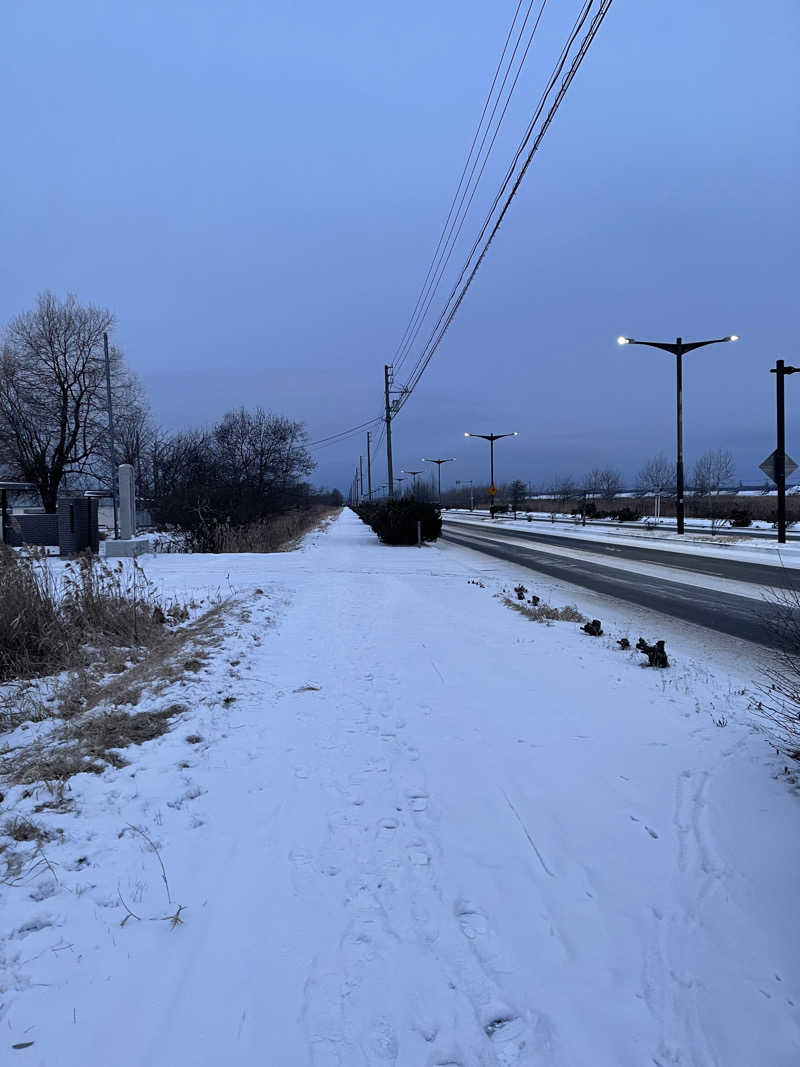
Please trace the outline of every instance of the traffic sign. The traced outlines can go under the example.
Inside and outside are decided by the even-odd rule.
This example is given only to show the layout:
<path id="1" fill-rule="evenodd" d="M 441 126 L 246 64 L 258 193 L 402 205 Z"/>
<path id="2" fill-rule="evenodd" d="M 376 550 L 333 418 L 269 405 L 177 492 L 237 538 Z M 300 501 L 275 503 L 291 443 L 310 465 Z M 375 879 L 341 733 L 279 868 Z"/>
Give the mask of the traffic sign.
<path id="1" fill-rule="evenodd" d="M 491 485 L 488 490 L 489 494 L 493 497 L 496 495 L 497 491 L 496 487 L 493 485 Z"/>
<path id="2" fill-rule="evenodd" d="M 760 465 L 760 469 L 777 485 L 777 457 L 778 453 L 776 448 Z M 785 477 L 788 478 L 797 468 L 798 464 L 784 452 L 784 469 Z"/>

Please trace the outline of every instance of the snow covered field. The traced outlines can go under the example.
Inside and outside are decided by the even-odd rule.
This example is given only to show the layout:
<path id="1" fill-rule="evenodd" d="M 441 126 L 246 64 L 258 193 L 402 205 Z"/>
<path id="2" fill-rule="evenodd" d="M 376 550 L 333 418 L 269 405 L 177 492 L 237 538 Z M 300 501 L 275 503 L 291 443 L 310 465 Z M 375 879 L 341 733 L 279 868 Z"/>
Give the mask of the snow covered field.
<path id="1" fill-rule="evenodd" d="M 124 753 L 128 767 L 71 779 L 70 806 L 46 808 L 47 789 L 6 788 L 2 816 L 33 818 L 52 835 L 39 848 L 31 841 L 26 876 L 0 888 L 1 1061 L 40 1067 L 262 1065 L 266 1067 L 668 1067 L 788 1067 L 800 1062 L 800 947 L 796 930 L 800 859 L 796 845 L 800 799 L 782 773 L 784 763 L 754 726 L 746 692 L 757 677 L 759 649 L 546 580 L 526 587 L 556 607 L 570 602 L 604 623 L 605 637 L 590 639 L 573 623 L 538 624 L 509 609 L 496 594 L 518 583 L 516 568 L 443 543 L 421 549 L 384 548 L 352 512 L 310 537 L 298 552 L 264 556 L 144 556 L 139 562 L 164 590 L 183 597 L 236 596 L 217 643 L 203 664 L 136 706 L 186 705 L 172 732 Z M 665 673 L 643 668 L 641 653 L 619 651 L 616 637 L 665 638 L 673 666 Z"/>

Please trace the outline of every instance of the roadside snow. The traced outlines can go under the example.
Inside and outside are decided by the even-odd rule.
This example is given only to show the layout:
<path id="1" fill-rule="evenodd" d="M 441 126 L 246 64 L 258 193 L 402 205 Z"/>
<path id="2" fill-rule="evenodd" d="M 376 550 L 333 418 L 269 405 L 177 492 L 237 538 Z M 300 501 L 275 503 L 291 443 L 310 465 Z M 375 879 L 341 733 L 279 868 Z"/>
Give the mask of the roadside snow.
<path id="1" fill-rule="evenodd" d="M 188 708 L 170 733 L 124 753 L 129 767 L 71 779 L 66 809 L 32 811 L 49 793 L 8 788 L 2 816 L 31 816 L 53 836 L 31 855 L 22 883 L 2 887 L 3 1060 L 51 1067 L 263 1064 L 284 1067 L 610 1067 L 677 1064 L 788 1067 L 800 1057 L 800 962 L 795 921 L 800 859 L 794 846 L 798 801 L 764 736 L 754 731 L 745 691 L 757 674 L 756 649 L 546 580 L 529 589 L 555 605 L 571 602 L 603 620 L 606 637 L 590 639 L 573 623 L 531 623 L 494 596 L 520 581 L 516 569 L 444 543 L 421 550 L 385 548 L 347 511 L 327 532 L 310 536 L 298 552 L 266 556 L 156 556 L 142 565 L 166 593 L 200 598 L 220 591 L 238 598 L 208 663 L 135 709 L 179 699 Z M 618 651 L 616 637 L 666 637 L 670 671 L 643 670 L 639 653 Z"/>
<path id="2" fill-rule="evenodd" d="M 632 526 L 624 529 L 612 527 L 591 526 L 583 527 L 572 522 L 545 523 L 541 520 L 531 522 L 499 516 L 493 520 L 487 515 L 479 515 L 451 510 L 443 514 L 443 521 L 469 522 L 484 529 L 523 530 L 564 538 L 566 542 L 599 541 L 605 543 L 651 548 L 655 551 L 667 551 L 709 558 L 783 566 L 789 568 L 800 568 L 800 543 L 792 542 L 784 544 L 727 532 L 712 536 L 693 532 L 683 537 L 668 531 L 649 531 L 645 528 Z"/>

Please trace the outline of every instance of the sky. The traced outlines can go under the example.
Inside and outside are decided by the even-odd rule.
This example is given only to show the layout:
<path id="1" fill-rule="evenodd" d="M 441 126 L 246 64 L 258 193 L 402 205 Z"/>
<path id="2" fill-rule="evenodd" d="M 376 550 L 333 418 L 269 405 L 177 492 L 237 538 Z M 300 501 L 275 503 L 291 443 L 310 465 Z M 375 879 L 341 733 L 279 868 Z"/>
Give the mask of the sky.
<path id="1" fill-rule="evenodd" d="M 118 318 L 113 336 L 149 393 L 155 419 L 169 429 L 211 424 L 232 408 L 257 405 L 302 421 L 314 441 L 380 414 L 384 365 L 394 359 L 443 225 L 517 1 L 409 0 L 404 4 L 251 2 L 247 0 L 130 3 L 41 0 L 7 9 L 0 49 L 5 154 L 0 169 L 0 324 L 29 307 L 45 288 L 110 308 Z M 675 358 L 655 350 L 617 346 L 618 334 L 651 339 L 742 337 L 684 357 L 684 417 L 687 466 L 709 448 L 730 448 L 742 482 L 761 482 L 758 464 L 774 447 L 774 360 L 797 361 L 798 129 L 800 10 L 792 0 L 756 5 L 738 0 L 615 0 L 549 131 L 461 308 L 417 389 L 393 423 L 395 469 L 418 466 L 421 456 L 456 457 L 443 471 L 443 482 L 488 478 L 488 448 L 463 433 L 519 433 L 496 447 L 497 481 L 545 482 L 611 465 L 631 484 L 644 460 L 659 452 L 674 456 Z M 549 0 L 463 233 L 470 243 L 535 106 L 578 5 L 577 0 Z M 346 489 L 366 443 L 359 437 L 317 451 L 316 483 Z M 787 450 L 800 460 L 800 396 L 788 378 Z M 376 457 L 375 481 L 385 480 L 385 463 Z"/>

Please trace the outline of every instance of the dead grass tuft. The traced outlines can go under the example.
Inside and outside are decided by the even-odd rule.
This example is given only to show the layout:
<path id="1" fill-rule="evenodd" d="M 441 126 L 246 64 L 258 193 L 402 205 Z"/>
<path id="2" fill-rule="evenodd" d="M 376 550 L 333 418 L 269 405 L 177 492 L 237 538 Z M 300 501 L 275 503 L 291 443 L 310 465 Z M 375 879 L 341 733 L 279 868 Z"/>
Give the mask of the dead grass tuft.
<path id="1" fill-rule="evenodd" d="M 29 842 L 33 841 L 40 844 L 49 839 L 48 835 L 44 828 L 29 819 L 19 816 L 6 821 L 0 832 L 5 836 L 9 837 L 18 843 Z"/>
<path id="2" fill-rule="evenodd" d="M 108 670 L 124 670 L 125 656 L 118 651 L 122 648 L 152 647 L 160 641 L 163 631 L 165 614 L 154 587 L 136 560 L 126 569 L 120 560 L 115 565 L 86 553 L 67 564 L 62 582 L 57 582 L 45 558 L 37 551 L 16 551 L 0 546 L 0 683 L 17 678 L 39 677 L 86 663 L 95 655 L 116 649 L 116 658 Z M 166 612 L 186 611 L 173 605 Z"/>
<path id="3" fill-rule="evenodd" d="M 502 600 L 506 605 L 532 621 L 540 622 L 561 621 L 577 623 L 587 623 L 587 618 L 573 605 L 569 605 L 559 608 L 555 608 L 541 601 L 536 604 L 515 601 L 506 597 Z"/>

